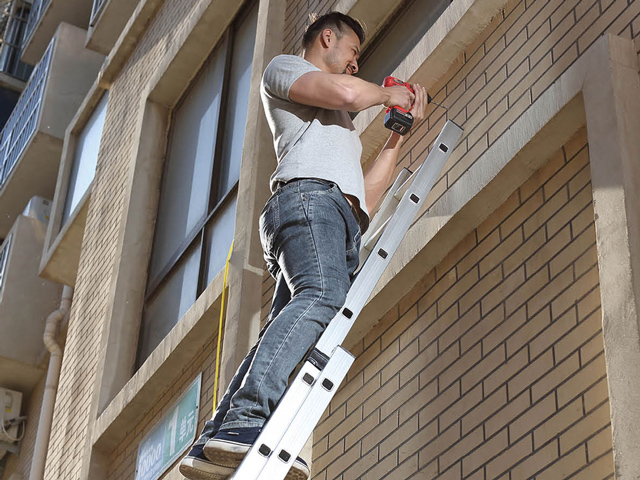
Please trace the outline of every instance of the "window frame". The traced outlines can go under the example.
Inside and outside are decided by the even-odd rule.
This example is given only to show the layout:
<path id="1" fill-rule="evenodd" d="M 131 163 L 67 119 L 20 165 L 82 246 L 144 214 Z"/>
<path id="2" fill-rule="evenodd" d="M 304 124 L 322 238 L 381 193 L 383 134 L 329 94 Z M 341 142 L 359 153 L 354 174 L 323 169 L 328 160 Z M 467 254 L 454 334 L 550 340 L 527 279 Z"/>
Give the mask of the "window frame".
<path id="1" fill-rule="evenodd" d="M 206 246 L 208 228 L 238 194 L 239 179 L 217 200 L 220 188 L 220 173 L 223 163 L 224 145 L 223 136 L 225 132 L 229 101 L 229 95 L 235 36 L 238 29 L 251 13 L 252 9 L 258 7 L 258 0 L 248 0 L 240 9 L 219 39 L 217 43 L 184 92 L 171 110 L 164 159 L 160 189 L 161 195 L 164 189 L 169 165 L 168 159 L 173 141 L 173 131 L 174 125 L 171 121 L 174 113 L 184 104 L 215 54 L 218 47 L 224 48 L 224 69 L 216 133 L 216 140 L 211 159 L 212 163 L 211 177 L 208 183 L 207 198 L 207 211 L 186 235 L 175 251 L 153 278 L 149 277 L 145 290 L 141 320 L 141 329 L 143 328 L 145 313 L 150 302 L 161 292 L 164 285 L 171 278 L 171 274 L 184 258 L 186 253 L 198 242 L 200 251 L 196 293 L 196 299 L 204 292 L 207 286 L 208 267 L 210 258 Z M 145 360 L 141 356 L 142 335 L 137 344 L 136 368 L 140 367 Z M 151 272 L 153 248 L 147 266 L 147 271 Z M 154 230 L 152 244 L 155 245 L 157 230 Z"/>

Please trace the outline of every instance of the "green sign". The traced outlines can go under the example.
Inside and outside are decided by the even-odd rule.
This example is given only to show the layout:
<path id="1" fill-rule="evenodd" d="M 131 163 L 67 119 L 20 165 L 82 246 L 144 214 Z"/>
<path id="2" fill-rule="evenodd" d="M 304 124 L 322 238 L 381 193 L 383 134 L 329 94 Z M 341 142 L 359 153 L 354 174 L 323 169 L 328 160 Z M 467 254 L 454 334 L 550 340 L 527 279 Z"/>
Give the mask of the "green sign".
<path id="1" fill-rule="evenodd" d="M 189 448 L 195 439 L 198 417 L 201 383 L 201 373 L 178 400 L 169 411 L 144 438 L 139 444 L 135 480 L 156 480 Z"/>

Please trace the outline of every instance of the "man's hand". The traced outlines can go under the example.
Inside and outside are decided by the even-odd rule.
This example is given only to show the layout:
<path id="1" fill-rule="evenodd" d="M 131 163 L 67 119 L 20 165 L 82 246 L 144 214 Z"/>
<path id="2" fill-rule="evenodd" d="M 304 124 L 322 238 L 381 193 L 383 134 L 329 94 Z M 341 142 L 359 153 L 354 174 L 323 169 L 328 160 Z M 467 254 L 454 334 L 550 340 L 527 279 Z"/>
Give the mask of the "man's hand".
<path id="1" fill-rule="evenodd" d="M 415 93 L 415 99 L 411 108 L 409 111 L 413 115 L 414 119 L 414 123 L 412 128 L 416 128 L 419 124 L 423 122 L 426 117 L 426 107 L 428 103 L 427 98 L 427 93 L 426 89 L 418 84 L 412 84 L 412 87 Z"/>
<path id="2" fill-rule="evenodd" d="M 414 102 L 415 96 L 409 89 L 404 86 L 398 85 L 383 88 L 388 95 L 388 99 L 384 103 L 385 107 L 390 107 L 397 106 L 405 110 L 409 110 Z"/>

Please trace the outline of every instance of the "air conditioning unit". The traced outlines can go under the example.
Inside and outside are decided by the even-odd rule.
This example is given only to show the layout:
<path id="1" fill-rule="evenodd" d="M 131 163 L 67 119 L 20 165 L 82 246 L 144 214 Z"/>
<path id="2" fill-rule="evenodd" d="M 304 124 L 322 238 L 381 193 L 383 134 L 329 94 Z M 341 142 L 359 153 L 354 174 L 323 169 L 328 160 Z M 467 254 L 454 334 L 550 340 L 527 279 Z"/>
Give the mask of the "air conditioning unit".
<path id="1" fill-rule="evenodd" d="M 19 440 L 21 426 L 18 424 L 13 424 L 12 420 L 16 420 L 20 415 L 22 396 L 21 392 L 11 390 L 0 387 L 0 460 L 6 455 L 7 449 L 2 447 L 6 445 L 12 445 Z"/>

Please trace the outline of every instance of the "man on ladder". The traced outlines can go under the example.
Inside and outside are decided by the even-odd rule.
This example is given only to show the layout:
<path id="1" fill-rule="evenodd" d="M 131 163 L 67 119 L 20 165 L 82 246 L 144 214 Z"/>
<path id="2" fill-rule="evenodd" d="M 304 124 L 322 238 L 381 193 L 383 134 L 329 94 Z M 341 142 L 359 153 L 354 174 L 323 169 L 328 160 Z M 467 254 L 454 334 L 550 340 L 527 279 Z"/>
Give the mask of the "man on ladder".
<path id="1" fill-rule="evenodd" d="M 270 180 L 272 195 L 260 216 L 260 232 L 267 268 L 276 281 L 270 317 L 257 342 L 242 362 L 214 414 L 187 456 L 180 463 L 180 473 L 192 480 L 222 480 L 233 474 L 286 390 L 289 377 L 343 305 L 357 266 L 361 235 L 368 227 L 370 214 L 389 185 L 396 167 L 402 139 L 398 133 L 392 133 L 376 161 L 364 177 L 360 166 L 361 144 L 348 112 L 363 110 L 375 105 L 398 106 L 412 113 L 417 124 L 424 119 L 427 96 L 424 88 L 413 84 L 413 92 L 403 86 L 382 87 L 355 77 L 364 31 L 359 22 L 344 14 L 333 12 L 315 19 L 303 36 L 303 57 L 280 55 L 272 60 L 263 74 L 261 94 L 268 122 L 273 133 L 278 165 Z M 307 464 L 298 457 L 287 476 L 287 480 L 306 480 L 310 473 Z"/>

